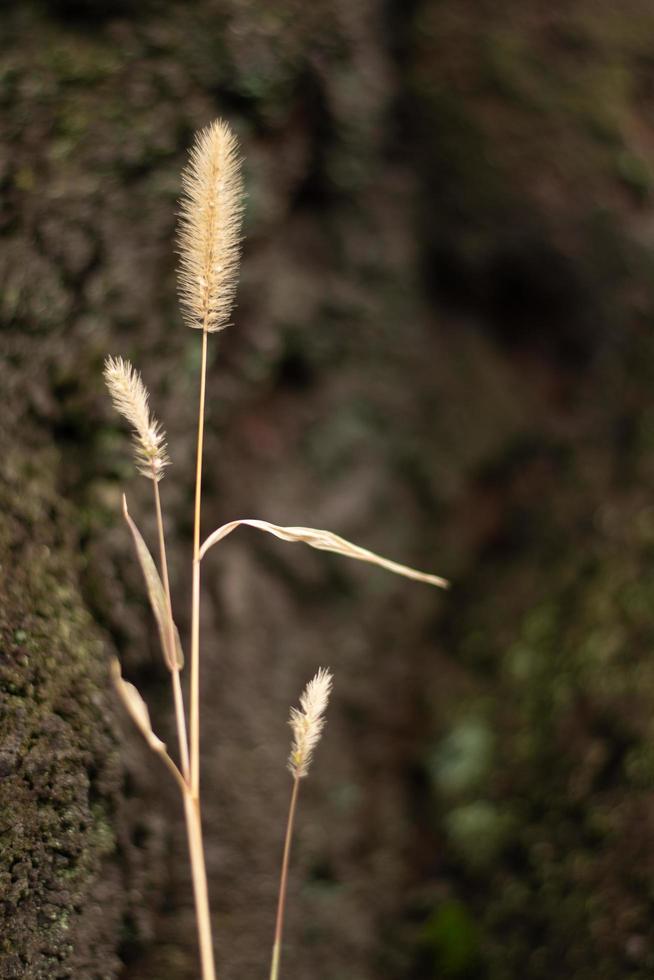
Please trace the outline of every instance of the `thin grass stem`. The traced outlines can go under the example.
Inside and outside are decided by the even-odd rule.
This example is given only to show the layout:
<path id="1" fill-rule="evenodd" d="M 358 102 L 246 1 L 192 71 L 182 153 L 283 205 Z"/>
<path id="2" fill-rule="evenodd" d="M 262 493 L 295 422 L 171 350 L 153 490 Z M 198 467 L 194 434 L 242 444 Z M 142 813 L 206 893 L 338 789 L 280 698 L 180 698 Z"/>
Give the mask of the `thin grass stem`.
<path id="1" fill-rule="evenodd" d="M 215 967 L 201 820 L 200 799 L 200 699 L 199 695 L 200 623 L 200 547 L 202 472 L 206 387 L 207 353 L 207 340 L 208 332 L 206 327 L 203 331 L 198 422 L 193 547 L 192 580 L 191 669 L 190 700 L 190 790 L 185 796 L 185 808 L 189 840 L 198 933 L 203 980 L 215 980 Z"/>
<path id="2" fill-rule="evenodd" d="M 166 600 L 168 619 L 168 642 L 170 654 L 169 659 L 171 663 L 175 663 L 174 651 L 175 647 L 174 628 L 164 528 L 159 486 L 153 466 L 153 485 L 159 544 L 161 570 Z M 175 710 L 176 724 L 179 746 L 182 772 L 187 785 L 190 779 L 190 766 L 187 729 L 182 690 L 179 673 L 179 667 L 175 666 L 171 671 L 171 680 Z"/>
<path id="3" fill-rule="evenodd" d="M 171 670 L 176 719 L 182 766 L 183 778 L 178 780 L 181 786 L 184 803 L 185 817 L 192 875 L 202 973 L 203 980 L 212 980 L 216 979 L 206 872 L 199 800 L 192 794 L 187 730 L 179 672 L 179 668 L 175 666 Z M 173 622 L 162 510 L 158 482 L 153 481 L 163 581 L 168 613 L 168 641 L 171 654 L 169 658 L 174 664 L 174 643 Z"/>
<path id="4" fill-rule="evenodd" d="M 271 963 L 270 980 L 278 980 L 281 955 L 282 941 L 288 878 L 289 861 L 300 782 L 300 776 L 296 775 L 294 779 L 288 816 L 280 880 L 279 892 L 274 940 Z"/>
<path id="5" fill-rule="evenodd" d="M 182 793 L 183 797 L 187 794 L 188 790 L 187 784 L 182 774 L 175 763 L 171 758 L 166 751 L 158 753 L 173 776 Z"/>
<path id="6" fill-rule="evenodd" d="M 200 542 L 202 471 L 206 386 L 207 344 L 208 330 L 203 330 L 198 423 L 195 494 L 193 552 L 192 595 L 191 660 L 191 702 L 190 706 L 191 768 L 191 787 L 194 798 L 199 800 L 200 774 L 199 766 L 200 746 L 199 661 L 200 576 Z"/>
<path id="7" fill-rule="evenodd" d="M 210 912 L 200 810 L 199 802 L 187 787 L 184 793 L 184 802 L 194 894 L 197 926 L 202 972 L 202 980 L 216 980 Z"/>

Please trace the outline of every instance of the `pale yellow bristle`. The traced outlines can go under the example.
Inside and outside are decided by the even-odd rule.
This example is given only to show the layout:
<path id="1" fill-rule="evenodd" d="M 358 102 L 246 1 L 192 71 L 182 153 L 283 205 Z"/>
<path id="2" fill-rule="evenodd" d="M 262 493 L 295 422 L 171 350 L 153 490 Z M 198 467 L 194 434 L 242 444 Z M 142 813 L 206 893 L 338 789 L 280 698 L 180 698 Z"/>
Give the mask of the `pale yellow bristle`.
<path id="1" fill-rule="evenodd" d="M 198 133 L 182 178 L 183 190 L 179 210 L 178 249 L 180 256 L 178 275 L 178 290 L 183 314 L 188 326 L 212 332 L 223 329 L 227 324 L 233 305 L 237 285 L 243 205 L 243 190 L 237 140 L 225 122 L 217 120 Z"/>

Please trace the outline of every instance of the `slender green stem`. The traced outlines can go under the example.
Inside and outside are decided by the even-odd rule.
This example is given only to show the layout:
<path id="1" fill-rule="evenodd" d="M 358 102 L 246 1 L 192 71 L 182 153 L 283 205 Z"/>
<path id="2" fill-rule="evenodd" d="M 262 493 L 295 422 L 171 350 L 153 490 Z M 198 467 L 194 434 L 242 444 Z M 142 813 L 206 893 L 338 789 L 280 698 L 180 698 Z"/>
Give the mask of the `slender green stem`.
<path id="1" fill-rule="evenodd" d="M 289 809 L 284 848 L 281 872 L 275 931 L 271 963 L 270 980 L 278 980 L 281 954 L 284 918 L 288 878 L 288 872 L 292 838 L 300 783 L 300 777 L 295 775 Z"/>
<path id="2" fill-rule="evenodd" d="M 191 787 L 194 798 L 199 799 L 200 777 L 199 773 L 200 737 L 199 716 L 200 712 L 199 697 L 199 628 L 200 606 L 200 533 L 201 511 L 202 469 L 206 389 L 207 347 L 208 330 L 204 329 L 202 333 L 202 354 L 198 422 L 196 472 L 194 518 L 192 593 L 191 660 L 190 736 Z"/>

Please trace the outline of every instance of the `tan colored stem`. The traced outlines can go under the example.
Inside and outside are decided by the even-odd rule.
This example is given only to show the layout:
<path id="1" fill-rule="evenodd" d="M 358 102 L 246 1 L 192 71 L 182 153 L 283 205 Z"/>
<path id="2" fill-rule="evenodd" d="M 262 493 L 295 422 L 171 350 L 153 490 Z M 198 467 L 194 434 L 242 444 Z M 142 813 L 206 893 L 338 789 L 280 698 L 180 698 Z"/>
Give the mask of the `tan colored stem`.
<path id="1" fill-rule="evenodd" d="M 163 746 L 162 750 L 155 750 L 162 759 L 177 783 L 183 795 L 185 795 L 188 791 L 188 786 L 182 774 Z"/>
<path id="2" fill-rule="evenodd" d="M 206 871 L 202 833 L 200 803 L 200 699 L 199 695 L 200 611 L 200 540 L 202 473 L 206 387 L 207 351 L 206 317 L 203 331 L 198 422 L 194 517 L 192 581 L 191 664 L 190 699 L 190 792 L 184 793 L 185 813 L 193 880 L 196 914 L 203 980 L 215 980 L 215 970 Z"/>
<path id="3" fill-rule="evenodd" d="M 278 980 L 279 974 L 279 970 L 281 947 L 279 943 L 275 942 L 273 949 L 271 965 L 270 980 Z"/>
<path id="4" fill-rule="evenodd" d="M 180 752 L 183 776 L 187 786 L 190 780 L 190 764 L 186 720 L 181 682 L 179 669 L 174 669 L 171 673 L 176 722 Z"/>
<path id="5" fill-rule="evenodd" d="M 166 599 L 168 623 L 168 640 L 169 654 L 167 661 L 171 664 L 175 663 L 175 642 L 168 568 L 162 510 L 159 487 L 154 466 L 152 466 L 155 504 L 159 543 L 161 571 Z M 171 670 L 171 680 L 175 710 L 176 724 L 180 754 L 182 772 L 187 785 L 190 778 L 190 767 L 187 730 L 183 699 L 178 666 Z"/>
<path id="6" fill-rule="evenodd" d="M 203 332 L 198 424 L 194 518 L 192 599 L 191 654 L 191 683 L 190 728 L 191 747 L 190 751 L 191 771 L 191 785 L 193 796 L 199 800 L 200 773 L 199 766 L 200 745 L 199 704 L 199 628 L 200 606 L 200 533 L 201 511 L 202 469 L 206 388 L 207 346 L 208 332 L 205 328 Z"/>
<path id="7" fill-rule="evenodd" d="M 281 954 L 282 940 L 288 878 L 288 872 L 292 838 L 300 783 L 300 777 L 296 776 L 294 780 L 289 809 L 281 872 L 274 941 L 272 954 L 270 980 L 278 980 Z"/>
<path id="8" fill-rule="evenodd" d="M 199 801 L 186 789 L 184 797 L 185 814 L 194 892 L 196 916 L 202 971 L 202 980 L 216 980 L 210 913 L 204 852 Z"/>

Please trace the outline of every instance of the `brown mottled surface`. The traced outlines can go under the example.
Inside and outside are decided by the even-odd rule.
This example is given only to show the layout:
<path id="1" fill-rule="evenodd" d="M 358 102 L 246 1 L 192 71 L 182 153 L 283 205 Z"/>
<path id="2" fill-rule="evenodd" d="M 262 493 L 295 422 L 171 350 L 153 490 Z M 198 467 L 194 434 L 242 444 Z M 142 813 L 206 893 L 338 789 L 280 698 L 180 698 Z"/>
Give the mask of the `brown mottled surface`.
<path id="1" fill-rule="evenodd" d="M 23 445 L 19 446 L 2 431 L 0 559 L 0 875 L 0 976 L 10 978 L 115 977 L 120 966 L 118 947 L 123 929 L 132 919 L 147 930 L 150 916 L 139 908 L 138 892 L 153 895 L 162 875 L 146 863 L 161 835 L 158 819 L 150 820 L 142 811 L 142 802 L 135 808 L 127 782 L 102 642 L 81 597 L 81 569 L 74 513 L 57 490 L 62 457 L 23 427 Z M 136 762 L 127 767 L 136 775 Z"/>

